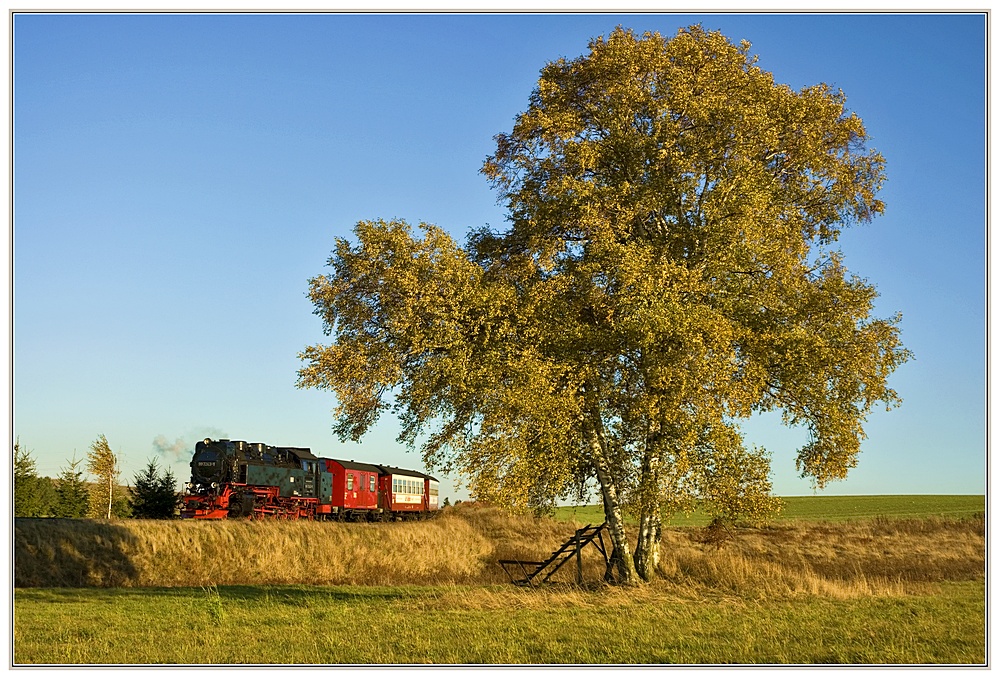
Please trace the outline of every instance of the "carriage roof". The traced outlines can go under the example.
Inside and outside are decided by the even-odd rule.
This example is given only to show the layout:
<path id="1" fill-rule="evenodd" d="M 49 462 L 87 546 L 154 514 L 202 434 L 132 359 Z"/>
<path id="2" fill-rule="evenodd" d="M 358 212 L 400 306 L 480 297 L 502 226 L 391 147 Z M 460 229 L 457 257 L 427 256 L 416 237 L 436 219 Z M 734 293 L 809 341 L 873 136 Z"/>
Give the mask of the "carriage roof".
<path id="1" fill-rule="evenodd" d="M 347 469 L 358 471 L 373 472 L 379 474 L 383 473 L 379 466 L 366 463 L 357 462 L 352 460 L 349 461 L 345 460 L 330 458 L 324 458 L 340 465 Z"/>
<path id="2" fill-rule="evenodd" d="M 428 479 L 437 482 L 439 480 L 434 477 L 418 471 L 386 466 L 384 465 L 379 465 L 383 472 L 384 473 L 393 475 L 408 476 Z"/>

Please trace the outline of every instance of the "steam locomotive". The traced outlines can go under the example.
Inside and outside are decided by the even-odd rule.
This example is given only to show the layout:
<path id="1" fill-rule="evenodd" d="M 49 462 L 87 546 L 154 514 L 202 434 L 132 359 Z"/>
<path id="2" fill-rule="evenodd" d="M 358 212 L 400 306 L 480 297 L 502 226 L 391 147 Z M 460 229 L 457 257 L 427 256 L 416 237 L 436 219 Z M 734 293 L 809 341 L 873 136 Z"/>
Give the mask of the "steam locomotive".
<path id="1" fill-rule="evenodd" d="M 191 463 L 191 481 L 186 485 L 181 512 L 182 518 L 211 519 L 238 518 L 269 518 L 335 520 L 394 520 L 430 517 L 438 510 L 438 479 L 421 472 L 359 462 L 317 457 L 307 448 L 273 446 L 243 441 L 205 439 L 197 443 Z"/>

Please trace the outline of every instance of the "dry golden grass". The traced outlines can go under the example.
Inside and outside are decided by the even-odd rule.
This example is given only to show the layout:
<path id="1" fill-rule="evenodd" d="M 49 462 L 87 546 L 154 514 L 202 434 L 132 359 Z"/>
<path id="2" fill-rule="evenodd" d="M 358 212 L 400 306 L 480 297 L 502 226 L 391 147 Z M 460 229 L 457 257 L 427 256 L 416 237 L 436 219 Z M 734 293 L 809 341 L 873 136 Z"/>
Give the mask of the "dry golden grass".
<path id="1" fill-rule="evenodd" d="M 384 584 L 476 581 L 491 552 L 491 545 L 465 522 L 450 516 L 436 521 L 388 524 L 352 524 L 263 521 L 148 521 L 16 520 L 15 525 L 15 584 L 19 586 L 197 586 L 235 584 Z"/>
<path id="2" fill-rule="evenodd" d="M 688 586 L 764 596 L 799 594 L 811 594 L 837 598 L 879 594 L 898 594 L 922 589 L 922 585 L 944 581 L 973 580 L 985 578 L 985 521 L 981 516 L 970 519 L 877 519 L 837 523 L 801 522 L 761 529 L 736 531 L 730 540 L 716 548 L 698 541 L 703 530 L 671 531 L 665 534 L 661 567 L 662 574 L 668 581 Z"/>
<path id="3" fill-rule="evenodd" d="M 308 584 L 399 585 L 456 585 L 440 591 L 442 606 L 464 596 L 462 586 L 508 583 L 497 559 L 543 560 L 573 533 L 574 523 L 505 514 L 495 509 L 462 505 L 431 521 L 382 524 L 349 524 L 302 522 L 99 521 L 19 518 L 15 522 L 15 585 L 21 587 L 133 587 Z M 981 519 L 886 519 L 833 523 L 790 523 L 763 529 L 740 529 L 722 545 L 707 544 L 703 529 L 689 528 L 664 531 L 661 568 L 664 579 L 648 592 L 623 592 L 622 605 L 638 597 L 768 597 L 806 594 L 837 598 L 929 591 L 940 581 L 983 579 L 985 565 L 985 521 Z M 588 599 L 580 590 L 561 586 L 538 591 L 479 588 L 464 603 L 482 609 L 547 606 L 583 606 Z M 600 586 L 605 564 L 595 548 L 584 549 L 584 577 L 589 586 Z M 573 582 L 576 566 L 571 560 L 553 580 L 564 584 Z M 602 605 L 609 605 L 617 594 L 609 592 Z"/>

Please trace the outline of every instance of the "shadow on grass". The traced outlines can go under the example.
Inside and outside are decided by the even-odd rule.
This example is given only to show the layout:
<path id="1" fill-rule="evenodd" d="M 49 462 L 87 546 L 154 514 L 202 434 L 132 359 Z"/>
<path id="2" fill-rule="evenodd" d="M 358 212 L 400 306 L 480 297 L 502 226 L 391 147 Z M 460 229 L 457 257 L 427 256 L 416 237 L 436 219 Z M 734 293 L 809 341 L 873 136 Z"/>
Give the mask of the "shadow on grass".
<path id="1" fill-rule="evenodd" d="M 155 599 L 179 599 L 183 600 L 217 595 L 221 601 L 254 604 L 267 603 L 294 606 L 312 605 L 319 602 L 342 603 L 389 602 L 423 596 L 435 589 L 412 586 L 399 587 L 327 586 L 294 585 L 226 585 L 207 587 L 160 587 L 156 588 L 138 587 L 96 588 L 81 589 L 70 586 L 47 588 L 20 588 L 16 596 L 19 601 L 39 603 L 60 603 L 121 601 L 133 597 L 144 600 Z"/>
<path id="2" fill-rule="evenodd" d="M 336 602 L 364 602 L 405 600 L 424 595 L 433 588 L 407 587 L 365 587 L 274 585 L 255 586 L 243 585 L 228 585 L 215 588 L 223 600 L 236 600 L 254 604 L 267 602 L 297 606 L 319 601 Z"/>
<path id="3" fill-rule="evenodd" d="M 137 572 L 130 556 L 137 540 L 124 525 L 113 522 L 87 519 L 17 518 L 13 521 L 14 587 L 110 587 L 127 586 L 136 582 Z"/>

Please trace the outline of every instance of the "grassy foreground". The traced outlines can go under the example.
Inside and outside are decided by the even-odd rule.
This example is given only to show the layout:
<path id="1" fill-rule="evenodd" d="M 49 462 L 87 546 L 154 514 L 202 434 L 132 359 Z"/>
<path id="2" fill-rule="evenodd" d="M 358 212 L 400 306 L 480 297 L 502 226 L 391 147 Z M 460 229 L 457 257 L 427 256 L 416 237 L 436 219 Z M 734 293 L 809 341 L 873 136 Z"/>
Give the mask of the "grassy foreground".
<path id="1" fill-rule="evenodd" d="M 647 586 L 638 591 L 589 591 L 557 587 L 531 591 L 509 587 L 225 587 L 198 589 L 27 590 L 16 593 L 14 663 L 73 664 L 83 663 L 170 664 L 416 664 L 526 664 L 770 663 L 779 664 L 984 663 L 984 583 L 968 582 L 925 587 L 904 595 L 830 599 L 811 595 L 762 599 L 716 595 L 694 597 L 667 584 Z"/>

